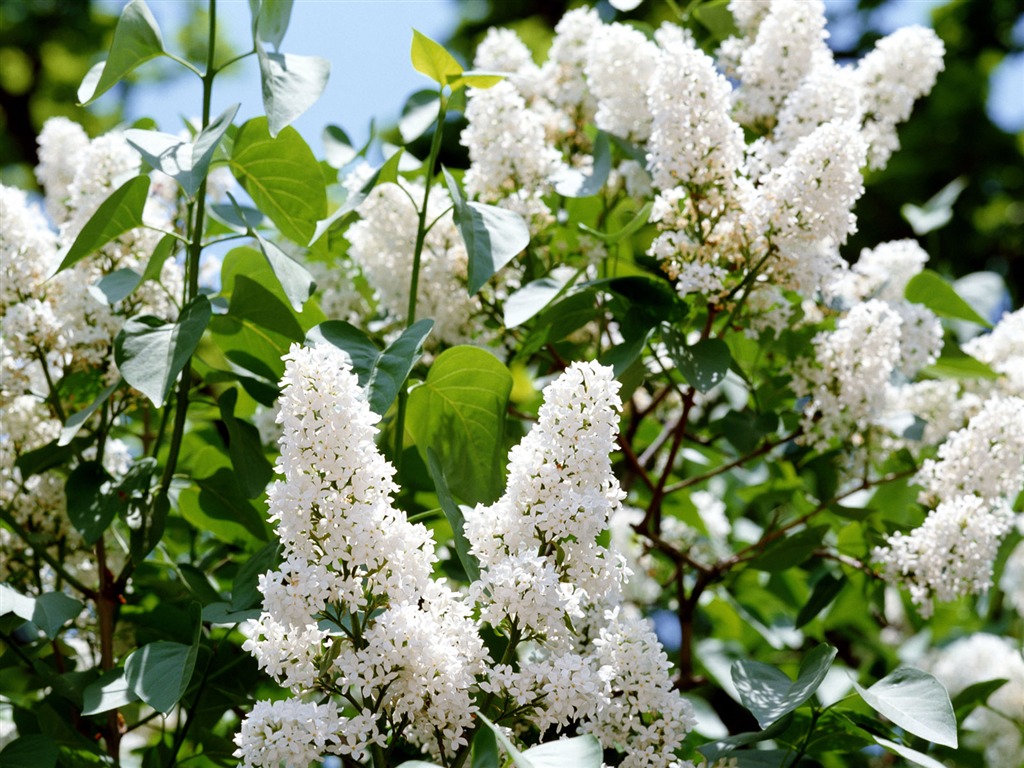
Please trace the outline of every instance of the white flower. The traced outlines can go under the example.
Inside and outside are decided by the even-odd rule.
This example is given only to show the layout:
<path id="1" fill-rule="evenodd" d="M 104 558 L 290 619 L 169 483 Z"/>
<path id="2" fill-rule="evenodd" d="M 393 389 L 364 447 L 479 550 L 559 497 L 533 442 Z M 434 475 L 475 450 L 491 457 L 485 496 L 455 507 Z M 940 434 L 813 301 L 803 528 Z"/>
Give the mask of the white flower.
<path id="1" fill-rule="evenodd" d="M 307 703 L 297 699 L 287 699 L 279 701 L 259 701 L 242 723 L 241 731 L 234 737 L 238 749 L 233 753 L 248 768 L 278 768 L 282 763 L 288 766 L 306 766 L 327 752 L 337 752 L 342 721 L 333 702 L 323 704 Z"/>
<path id="2" fill-rule="evenodd" d="M 743 123 L 773 123 L 776 114 L 788 96 L 812 69 L 816 62 L 832 60 L 826 44 L 825 15 L 824 4 L 819 0 L 772 0 L 767 14 L 760 23 L 748 46 L 741 54 L 738 67 L 738 75 L 742 84 L 736 95 L 738 120 Z"/>
<path id="3" fill-rule="evenodd" d="M 868 164 L 873 169 L 884 168 L 890 156 L 899 146 L 896 125 L 909 117 L 915 100 L 931 91 L 938 74 L 943 68 L 944 45 L 933 30 L 918 26 L 903 27 L 878 41 L 875 48 L 859 62 L 856 73 L 861 89 L 865 117 L 863 131 L 869 145 Z"/>
<path id="4" fill-rule="evenodd" d="M 603 130 L 635 142 L 645 141 L 650 134 L 652 118 L 648 105 L 647 90 L 660 56 L 658 47 L 632 26 L 616 23 L 600 27 L 589 43 L 585 69 L 588 86 L 597 100 L 596 125 Z"/>
<path id="5" fill-rule="evenodd" d="M 648 162 L 656 189 L 666 190 L 682 184 L 698 187 L 709 185 L 728 187 L 742 164 L 744 145 L 742 128 L 730 118 L 730 84 L 716 69 L 713 60 L 697 48 L 691 39 L 678 35 L 663 35 L 659 38 L 663 51 L 647 93 L 653 123 L 648 148 Z"/>
<path id="6" fill-rule="evenodd" d="M 977 707 L 961 724 L 965 739 L 984 749 L 987 766 L 1010 766 L 1018 764 L 1024 745 L 1022 741 L 1022 728 L 1024 724 L 1024 661 L 1019 644 L 1006 638 L 984 633 L 972 633 L 939 650 L 931 664 L 931 671 L 946 687 L 953 698 L 970 685 L 999 678 L 1007 680 L 1005 684 L 988 697 L 986 705 Z"/>
<path id="7" fill-rule="evenodd" d="M 835 331 L 819 333 L 813 340 L 817 365 L 806 369 L 793 381 L 797 394 L 810 398 L 804 409 L 803 425 L 810 442 L 819 446 L 836 436 L 848 437 L 851 431 L 864 433 L 886 406 L 887 385 L 900 356 L 900 316 L 883 302 L 872 300 L 856 306 L 838 322 Z"/>
<path id="8" fill-rule="evenodd" d="M 909 534 L 897 532 L 887 538 L 887 546 L 875 548 L 873 555 L 884 567 L 884 576 L 888 581 L 905 585 L 923 617 L 931 617 L 934 600 L 948 601 L 964 595 L 984 592 L 991 584 L 993 563 L 1002 540 L 1012 525 L 1013 514 L 1005 502 L 993 503 L 976 496 L 963 495 L 950 498 L 928 514 L 924 523 Z"/>
<path id="9" fill-rule="evenodd" d="M 938 459 L 924 461 L 916 478 L 929 497 L 947 501 L 962 494 L 972 494 L 992 501 L 1000 499 L 1012 500 L 1024 487 L 1024 399 L 1016 397 L 995 397 L 986 401 L 979 412 L 971 418 L 966 427 L 950 434 L 948 438 L 938 449 Z"/>

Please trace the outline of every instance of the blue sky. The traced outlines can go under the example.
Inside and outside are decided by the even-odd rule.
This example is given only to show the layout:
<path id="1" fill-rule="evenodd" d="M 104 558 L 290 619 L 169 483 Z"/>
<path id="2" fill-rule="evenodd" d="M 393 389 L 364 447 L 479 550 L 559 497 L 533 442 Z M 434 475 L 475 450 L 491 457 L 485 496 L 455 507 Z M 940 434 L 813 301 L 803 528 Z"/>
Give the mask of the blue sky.
<path id="1" fill-rule="evenodd" d="M 326 124 L 340 125 L 358 145 L 367 139 L 370 119 L 375 117 L 380 125 L 395 121 L 407 94 L 431 84 L 411 67 L 409 53 L 413 27 L 432 38 L 441 39 L 450 34 L 459 19 L 458 0 L 296 0 L 287 33 L 281 47 L 282 52 L 319 56 L 331 62 L 331 76 L 322 98 L 293 124 L 319 156 L 323 156 L 320 137 Z M 198 117 L 201 106 L 201 90 L 198 79 L 189 73 L 160 88 L 134 88 L 127 116 L 129 120 L 144 116 L 154 117 L 165 132 L 177 132 L 182 126 L 181 118 Z M 216 81 L 212 114 L 218 114 L 233 103 L 242 103 L 236 123 L 263 113 L 258 68 L 255 56 L 237 63 Z M 237 50 L 249 48 L 250 11 L 247 0 L 220 0 L 217 5 L 218 25 L 228 30 Z M 197 5 L 196 0 L 147 0 L 169 48 L 174 49 L 174 31 Z M 115 15 L 124 3 L 120 0 L 103 0 L 98 6 Z M 113 93 L 98 100 L 97 108 L 104 109 L 103 98 L 118 98 Z"/>
<path id="2" fill-rule="evenodd" d="M 321 133 L 327 124 L 341 125 L 357 145 L 367 140 L 370 118 L 376 118 L 379 125 L 393 123 L 408 94 L 430 83 L 412 69 L 408 56 L 413 27 L 435 39 L 444 40 L 458 23 L 459 15 L 480 0 L 295 0 L 290 27 L 281 48 L 287 53 L 322 56 L 332 63 L 331 77 L 323 97 L 294 124 L 318 156 L 322 156 Z M 202 99 L 198 80 L 189 74 L 159 88 L 135 88 L 127 117 L 154 116 L 163 131 L 175 132 L 181 128 L 181 118 L 197 117 Z M 1008 131 L 1024 130 L 1024 54 L 1009 56 L 993 75 L 989 112 L 995 122 Z M 217 82 L 212 113 L 217 114 L 233 103 L 242 103 L 237 122 L 262 113 L 258 67 L 253 57 L 237 64 L 229 76 Z M 929 24 L 930 11 L 944 0 L 891 0 L 871 13 L 870 23 L 885 34 L 908 24 Z M 248 0 L 218 0 L 218 20 L 240 51 L 247 47 L 249 20 Z M 174 31 L 197 5 L 198 0 L 147 0 L 169 45 L 173 47 Z M 856 32 L 849 17 L 856 0 L 825 0 L 830 14 L 830 31 L 837 42 Z M 100 0 L 99 7 L 116 15 L 124 0 Z M 1014 31 L 1018 44 L 1024 39 L 1024 15 Z M 104 109 L 103 98 L 97 108 Z"/>

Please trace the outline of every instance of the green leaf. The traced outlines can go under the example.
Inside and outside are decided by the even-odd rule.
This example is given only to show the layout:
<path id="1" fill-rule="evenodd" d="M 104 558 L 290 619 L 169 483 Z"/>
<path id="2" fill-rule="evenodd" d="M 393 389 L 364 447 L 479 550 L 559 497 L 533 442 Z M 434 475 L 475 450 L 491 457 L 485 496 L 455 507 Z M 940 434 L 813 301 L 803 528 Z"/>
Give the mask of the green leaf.
<path id="1" fill-rule="evenodd" d="M 134 130 L 125 131 L 125 138 L 140 154 L 149 165 L 174 178 L 190 199 L 195 196 L 207 174 L 216 149 L 230 126 L 240 105 L 236 104 L 227 109 L 198 134 L 193 142 L 174 135 L 156 131 Z"/>
<path id="2" fill-rule="evenodd" d="M 94 66 L 85 77 L 78 91 L 79 105 L 86 105 L 103 94 L 141 64 L 164 53 L 162 38 L 155 18 L 142 0 L 132 0 L 124 8 L 116 26 L 111 47 L 106 61 Z"/>
<path id="3" fill-rule="evenodd" d="M 72 440 L 69 444 L 62 445 L 57 441 L 53 441 L 33 450 L 21 454 L 15 462 L 15 466 L 22 474 L 26 478 L 43 472 L 66 463 L 77 452 L 73 443 L 77 442 Z"/>
<path id="4" fill-rule="evenodd" d="M 461 509 L 451 494 L 437 455 L 433 449 L 428 447 L 426 452 L 428 470 L 435 487 L 441 507 L 452 529 L 453 541 L 459 560 L 463 567 L 470 582 L 478 581 L 480 577 L 480 569 L 478 560 L 470 551 L 470 544 L 466 538 L 464 529 L 465 525 L 464 517 Z"/>
<path id="5" fill-rule="evenodd" d="M 372 411 L 383 416 L 397 397 L 409 374 L 422 355 L 423 344 L 434 324 L 432 319 L 424 319 L 413 324 L 383 351 L 360 329 L 344 321 L 327 321 L 312 329 L 307 336 L 307 343 L 329 343 L 348 354 L 360 385 L 367 393 L 369 403 Z"/>
<path id="6" fill-rule="evenodd" d="M 578 225 L 580 229 L 606 242 L 616 242 L 630 236 L 640 230 L 648 221 L 653 205 L 651 202 L 647 202 L 623 228 L 613 233 L 604 233 L 590 227 L 582 223 Z"/>
<path id="7" fill-rule="evenodd" d="M 471 768 L 499 768 L 500 764 L 497 743 L 493 731 L 489 728 L 479 728 L 473 738 L 472 745 L 472 759 Z"/>
<path id="8" fill-rule="evenodd" d="M 751 566 L 760 570 L 771 572 L 783 571 L 801 564 L 809 558 L 815 550 L 820 547 L 824 536 L 830 528 L 827 524 L 806 528 L 792 535 L 782 537 L 772 542 L 756 557 L 750 562 Z"/>
<path id="9" fill-rule="evenodd" d="M 801 663 L 797 679 L 793 681 L 783 672 L 769 665 L 749 660 L 738 660 L 732 666 L 731 674 L 742 704 L 753 713 L 761 728 L 767 728 L 782 717 L 807 702 L 823 681 L 837 653 L 837 649 L 827 644 L 820 644 L 805 656 Z"/>
<path id="10" fill-rule="evenodd" d="M 397 766 L 397 768 L 442 768 L 438 764 L 419 760 L 408 760 L 410 761 L 405 761 Z"/>
<path id="11" fill-rule="evenodd" d="M 529 245 L 530 235 L 528 226 L 519 214 L 499 207 L 465 200 L 457 183 L 447 170 L 443 169 L 444 178 L 454 204 L 454 220 L 465 242 L 468 258 L 468 290 L 470 295 L 476 294 L 485 283 L 504 266 Z"/>
<path id="12" fill-rule="evenodd" d="M 202 617 L 204 622 L 214 624 L 238 624 L 249 620 L 256 619 L 261 615 L 262 611 L 258 608 L 234 611 L 228 602 L 221 601 L 204 605 Z"/>
<path id="13" fill-rule="evenodd" d="M 253 233 L 257 240 L 260 249 L 278 280 L 293 309 L 297 312 L 301 312 L 304 304 L 312 295 L 315 289 L 315 283 L 312 276 L 307 269 L 289 256 L 276 245 L 265 239 L 257 233 Z"/>
<path id="14" fill-rule="evenodd" d="M 329 125 L 324 128 L 321 136 L 325 154 L 324 158 L 329 165 L 336 169 L 341 169 L 358 156 L 357 150 L 352 146 L 352 142 L 348 135 L 341 127 L 334 125 Z"/>
<path id="15" fill-rule="evenodd" d="M 177 569 L 184 583 L 192 594 L 203 606 L 222 601 L 222 597 L 211 583 L 204 570 L 189 563 L 178 563 Z"/>
<path id="16" fill-rule="evenodd" d="M 795 628 L 799 628 L 810 622 L 838 596 L 848 581 L 844 575 L 836 576 L 826 572 L 816 583 L 809 598 L 800 610 L 795 621 Z"/>
<path id="17" fill-rule="evenodd" d="M 58 447 L 68 445 L 83 425 L 99 408 L 121 384 L 121 380 L 119 379 L 102 391 L 91 404 L 84 409 L 69 416 L 62 429 L 57 442 Z"/>
<path id="18" fill-rule="evenodd" d="M 909 280 L 903 296 L 910 302 L 924 305 L 938 316 L 969 321 L 988 328 L 992 327 L 990 323 L 982 317 L 965 301 L 956 293 L 953 287 L 938 274 L 926 268 Z"/>
<path id="19" fill-rule="evenodd" d="M 503 470 L 505 414 L 512 385 L 511 373 L 493 355 L 477 347 L 459 346 L 446 350 L 436 358 L 423 384 L 413 389 L 409 396 L 406 426 L 425 462 L 427 447 L 437 452 L 441 467 L 453 493 L 466 504 L 489 503 L 500 497 L 504 484 Z"/>
<path id="20" fill-rule="evenodd" d="M 192 603 L 189 609 L 190 618 L 194 633 L 194 639 L 191 645 L 167 641 L 158 641 L 142 646 L 127 657 L 124 667 L 126 680 L 132 692 L 153 708 L 168 715 L 186 691 L 194 669 L 199 647 L 199 636 L 201 629 L 201 609 L 197 603 Z"/>
<path id="21" fill-rule="evenodd" d="M 232 471 L 222 467 L 211 476 L 195 479 L 195 487 L 182 490 L 179 495 L 179 505 L 182 513 L 194 526 L 230 543 L 249 544 L 254 540 L 267 542 L 268 534 L 263 515 L 243 494 Z"/>
<path id="22" fill-rule="evenodd" d="M 232 587 L 231 606 L 231 611 L 242 611 L 261 605 L 262 596 L 258 589 L 258 579 L 260 575 L 274 569 L 280 560 L 281 545 L 277 542 L 271 542 L 259 550 L 240 566 L 235 576 Z"/>
<path id="23" fill-rule="evenodd" d="M 116 506 L 108 503 L 105 494 L 111 480 L 110 476 L 103 468 L 99 462 L 82 462 L 72 470 L 65 484 L 65 493 L 67 500 L 67 513 L 70 520 L 88 545 L 94 544 L 108 527 L 117 512 Z"/>
<path id="24" fill-rule="evenodd" d="M 976 707 L 984 705 L 990 696 L 1009 682 L 1007 678 L 997 678 L 976 683 L 969 686 L 956 695 L 951 702 L 953 706 L 955 719 L 959 722 L 966 718 Z"/>
<path id="25" fill-rule="evenodd" d="M 520 752 L 499 727 L 479 712 L 478 717 L 486 724 L 514 764 L 518 768 L 600 768 L 602 764 L 602 748 L 598 740 L 590 734 L 557 740 L 540 744 Z"/>
<path id="26" fill-rule="evenodd" d="M 58 753 L 57 743 L 51 737 L 41 734 L 28 734 L 17 738 L 9 742 L 0 753 L 0 764 L 5 768 L 53 768 L 57 765 Z"/>
<path id="27" fill-rule="evenodd" d="M 123 668 L 116 668 L 107 672 L 87 686 L 83 692 L 83 708 L 82 715 L 92 715 L 123 707 L 128 704 L 139 700 L 125 677 Z"/>
<path id="28" fill-rule="evenodd" d="M 262 443 L 258 430 L 254 426 L 235 417 L 234 412 L 238 395 L 237 388 L 228 388 L 220 397 L 218 401 L 221 417 L 228 431 L 228 450 L 239 486 L 245 498 L 256 498 L 262 494 L 273 475 L 273 469 L 263 452 Z"/>
<path id="29" fill-rule="evenodd" d="M 451 78 L 455 78 L 462 74 L 463 68 L 444 47 L 414 29 L 411 47 L 411 60 L 414 68 L 442 86 L 446 85 Z"/>
<path id="30" fill-rule="evenodd" d="M 716 40 L 721 41 L 734 36 L 739 36 L 739 32 L 731 13 L 728 8 L 728 0 L 711 0 L 711 2 L 701 3 L 693 11 L 694 18 L 710 31 Z"/>
<path id="31" fill-rule="evenodd" d="M 127 320 L 115 341 L 115 359 L 125 382 L 143 393 L 158 407 L 162 405 L 180 373 L 196 349 L 212 315 L 211 305 L 205 296 L 200 295 L 182 309 L 177 323 L 168 323 L 154 316 L 144 315 Z"/>
<path id="32" fill-rule="evenodd" d="M 260 42 L 256 42 L 257 54 L 261 76 L 263 101 L 268 123 L 269 136 L 276 137 L 319 99 L 325 89 L 330 73 L 330 62 L 320 57 L 278 53 L 266 51 Z"/>
<path id="33" fill-rule="evenodd" d="M 685 379 L 700 392 L 705 393 L 723 381 L 732 361 L 731 354 L 726 343 L 720 339 L 714 338 L 703 339 L 690 346 L 683 345 L 681 340 L 674 332 L 665 336 L 670 356 Z"/>
<path id="34" fill-rule="evenodd" d="M 86 223 L 64 255 L 57 272 L 64 270 L 103 247 L 125 233 L 143 224 L 143 211 L 147 198 L 150 181 L 149 177 L 142 175 L 130 179 L 117 189 L 102 203 Z"/>
<path id="35" fill-rule="evenodd" d="M 440 99 L 436 90 L 427 89 L 415 92 L 407 100 L 404 106 L 398 128 L 403 141 L 407 144 L 424 134 L 428 128 L 436 122 L 440 111 Z"/>
<path id="36" fill-rule="evenodd" d="M 89 287 L 89 293 L 102 304 L 113 305 L 130 295 L 142 281 L 142 276 L 137 272 L 129 268 L 121 268 L 103 276 L 97 283 Z"/>
<path id="37" fill-rule="evenodd" d="M 511 329 L 523 324 L 539 313 L 547 306 L 563 291 L 575 272 L 571 270 L 565 270 L 561 272 L 556 271 L 550 275 L 531 282 L 516 291 L 504 303 L 504 323 L 507 329 Z"/>
<path id="38" fill-rule="evenodd" d="M 326 184 L 318 162 L 307 144 L 293 128 L 284 128 L 274 137 L 269 133 L 267 118 L 259 116 L 244 123 L 237 132 L 230 161 L 232 172 L 260 210 L 270 218 L 284 236 L 301 245 L 310 242 L 318 221 L 326 216 Z"/>
<path id="39" fill-rule="evenodd" d="M 281 358 L 293 342 L 302 342 L 308 328 L 324 320 L 324 315 L 312 301 L 306 303 L 300 315 L 293 310 L 265 256 L 252 248 L 242 247 L 231 250 L 225 257 L 222 272 L 222 295 L 231 298 L 227 315 L 216 315 L 211 322 L 211 336 L 224 355 L 232 362 L 276 384 L 285 370 Z"/>
<path id="40" fill-rule="evenodd" d="M 163 265 L 173 252 L 175 247 L 179 241 L 173 234 L 167 234 L 162 237 L 153 252 L 148 261 L 142 276 L 142 282 L 153 280 L 158 282 L 160 279 Z"/>
<path id="41" fill-rule="evenodd" d="M 594 144 L 593 167 L 590 175 L 586 176 L 576 169 L 566 168 L 555 180 L 555 189 L 558 194 L 570 198 L 581 198 L 593 196 L 599 193 L 606 182 L 611 169 L 611 156 L 609 138 L 607 133 L 603 131 L 598 131 Z"/>
<path id="42" fill-rule="evenodd" d="M 24 621 L 31 621 L 35 611 L 35 599 L 21 594 L 7 585 L 0 584 L 0 615 L 5 615 L 9 613 L 13 613 Z"/>
<path id="43" fill-rule="evenodd" d="M 965 380 L 980 379 L 996 379 L 1001 375 L 988 365 L 964 353 L 951 353 L 948 344 L 942 356 L 937 359 L 935 363 L 922 369 L 921 374 L 943 379 Z"/>
<path id="44" fill-rule="evenodd" d="M 470 87 L 480 89 L 489 89 L 506 78 L 508 73 L 498 72 L 492 72 L 480 70 L 465 70 L 457 77 L 453 78 L 449 77 L 448 84 L 453 92 L 466 87 Z"/>
<path id="45" fill-rule="evenodd" d="M 65 624 L 79 615 L 85 607 L 81 602 L 61 592 L 53 592 L 43 594 L 36 598 L 31 621 L 43 631 L 48 638 L 54 639 Z"/>
<path id="46" fill-rule="evenodd" d="M 911 748 L 878 736 L 873 736 L 874 740 L 881 746 L 919 766 L 923 766 L 923 768 L 947 768 L 946 764 L 925 754 Z"/>
<path id="47" fill-rule="evenodd" d="M 957 748 L 957 726 L 953 708 L 946 690 L 940 682 L 930 674 L 914 668 L 905 667 L 896 670 L 867 689 L 853 683 L 857 691 L 868 705 L 908 732 L 925 740 L 953 748 Z"/>
<path id="48" fill-rule="evenodd" d="M 293 0 L 250 0 L 250 9 L 253 15 L 253 27 L 256 32 L 253 39 L 271 43 L 276 48 L 280 46 L 288 27 L 293 4 Z"/>
<path id="49" fill-rule="evenodd" d="M 264 218 L 263 214 L 258 210 L 249 206 L 238 205 L 233 198 L 231 204 L 215 204 L 208 207 L 212 217 L 234 230 L 243 233 L 258 229 L 262 225 Z"/>

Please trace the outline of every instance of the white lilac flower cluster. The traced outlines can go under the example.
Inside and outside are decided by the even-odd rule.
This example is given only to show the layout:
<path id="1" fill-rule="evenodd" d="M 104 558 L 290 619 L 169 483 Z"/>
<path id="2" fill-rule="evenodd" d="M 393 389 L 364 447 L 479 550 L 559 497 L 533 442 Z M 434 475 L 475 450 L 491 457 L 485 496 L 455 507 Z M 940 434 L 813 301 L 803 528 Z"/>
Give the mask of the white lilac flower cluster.
<path id="1" fill-rule="evenodd" d="M 377 186 L 359 208 L 361 218 L 348 229 L 346 236 L 350 243 L 349 256 L 375 290 L 382 308 L 393 318 L 403 322 L 408 314 L 409 285 L 417 234 L 417 206 L 422 204 L 424 193 L 422 184 L 401 180 L 401 185 L 390 183 Z M 447 191 L 434 186 L 427 207 L 427 222 L 436 221 L 426 235 L 422 251 L 417 298 L 417 315 L 435 320 L 432 337 L 446 344 L 473 343 L 483 334 L 481 298 L 467 294 L 468 257 L 463 239 L 455 225 L 451 210 L 452 202 Z M 353 302 L 331 298 L 338 292 L 328 292 L 327 302 L 349 305 Z"/>
<path id="2" fill-rule="evenodd" d="M 483 574 L 463 596 L 431 576 L 436 559 L 428 529 L 409 521 L 392 503 L 394 469 L 373 445 L 376 422 L 345 354 L 327 344 L 309 348 L 294 346 L 287 356 L 279 420 L 283 430 L 277 480 L 268 493 L 271 516 L 283 546 L 283 565 L 259 578 L 264 608 L 245 647 L 265 670 L 292 691 L 292 699 L 260 703 L 235 740 L 244 766 L 303 765 L 315 751 L 364 758 L 371 748 L 399 735 L 437 756 L 466 746 L 479 693 L 524 713 L 520 721 L 541 730 L 575 721 L 610 747 L 626 752 L 626 766 L 666 766 L 694 721 L 689 705 L 672 689 L 667 659 L 649 625 L 622 612 L 621 585 L 626 576 L 621 560 L 595 542 L 623 497 L 609 465 L 619 403 L 611 370 L 593 363 L 575 364 L 546 389 L 538 425 L 510 454 L 509 489 L 496 504 L 466 513 L 466 533 Z M 479 634 L 480 623 L 489 624 L 519 646 L 519 654 L 494 665 Z"/>
<path id="3" fill-rule="evenodd" d="M 666 23 L 649 39 L 632 26 L 602 23 L 595 9 L 571 10 L 558 25 L 548 61 L 538 67 L 514 32 L 492 29 L 478 49 L 474 66 L 512 73 L 501 87 L 469 91 L 468 126 L 461 137 L 472 159 L 466 182 L 472 195 L 543 219 L 553 180 L 567 163 L 585 172 L 592 158 L 579 156 L 590 144 L 583 129 L 588 122 L 642 151 L 656 196 L 651 219 L 660 230 L 647 253 L 659 261 L 680 292 L 722 298 L 753 272 L 766 276 L 775 286 L 809 296 L 825 290 L 846 267 L 837 250 L 857 226 L 851 209 L 863 192 L 862 167 L 882 168 L 898 145 L 895 127 L 909 116 L 914 101 L 930 91 L 942 66 L 943 44 L 931 30 L 912 26 L 886 37 L 857 65 L 837 65 L 827 44 L 824 5 L 820 0 L 734 0 L 728 4 L 741 35 L 724 41 L 717 56 L 731 83 L 684 29 Z M 907 317 L 923 337 L 933 330 L 929 318 Z M 612 170 L 632 177 L 644 171 L 629 158 L 630 167 Z M 920 351 L 912 366 L 927 358 L 926 345 Z M 748 145 L 744 131 L 757 137 Z"/>
<path id="4" fill-rule="evenodd" d="M 520 656 L 518 665 L 498 664 L 491 674 L 491 689 L 519 707 L 533 707 L 540 730 L 577 720 L 583 730 L 594 733 L 604 746 L 626 751 L 624 766 L 667 765 L 694 720 L 689 705 L 672 690 L 668 661 L 649 626 L 622 610 L 622 586 L 628 575 L 623 559 L 595 542 L 621 507 L 622 493 L 608 457 L 614 447 L 619 410 L 618 385 L 610 369 L 595 363 L 575 363 L 546 388 L 537 424 L 510 455 L 507 492 L 491 506 L 479 505 L 466 515 L 466 535 L 483 573 L 470 589 L 487 621 L 529 641 L 528 651 Z"/>
<path id="5" fill-rule="evenodd" d="M 963 595 L 984 592 L 992 584 L 992 568 L 1000 545 L 1016 519 L 1010 504 L 1024 489 L 1024 398 L 995 396 L 987 400 L 963 429 L 954 432 L 938 447 L 938 458 L 924 461 L 916 478 L 923 488 L 922 500 L 936 504 L 921 526 L 907 534 L 896 532 L 887 539 L 886 546 L 875 548 L 874 557 L 884 566 L 884 575 L 890 581 L 905 584 L 923 616 L 931 615 L 934 600 L 948 601 Z"/>
<path id="6" fill-rule="evenodd" d="M 143 283 L 129 298 L 110 304 L 94 286 L 106 275 L 125 268 L 142 273 L 161 235 L 146 228 L 131 229 L 93 255 L 54 275 L 64 253 L 109 194 L 140 171 L 140 157 L 117 131 L 90 140 L 79 125 L 61 117 L 48 120 L 39 136 L 39 163 L 35 174 L 45 193 L 45 212 L 20 189 L 0 185 L 0 337 L 0 407 L 4 412 L 4 434 L 0 446 L 0 502 L 10 510 L 16 522 L 46 545 L 60 545 L 71 562 L 83 543 L 65 515 L 64 477 L 53 471 L 23 479 L 15 464 L 19 456 L 57 438 L 61 425 L 51 401 L 51 389 L 65 376 L 88 370 L 104 383 L 116 382 L 118 374 L 113 358 L 113 341 L 127 317 L 144 312 L 173 320 L 182 284 L 182 270 L 172 259 L 164 263 L 159 280 Z M 146 225 L 167 228 L 169 212 L 156 191 L 152 189 L 143 214 Z M 123 474 L 121 441 L 107 441 L 103 461 L 112 472 Z M 18 558 L 13 556 L 3 566 L 5 579 L 12 578 Z"/>

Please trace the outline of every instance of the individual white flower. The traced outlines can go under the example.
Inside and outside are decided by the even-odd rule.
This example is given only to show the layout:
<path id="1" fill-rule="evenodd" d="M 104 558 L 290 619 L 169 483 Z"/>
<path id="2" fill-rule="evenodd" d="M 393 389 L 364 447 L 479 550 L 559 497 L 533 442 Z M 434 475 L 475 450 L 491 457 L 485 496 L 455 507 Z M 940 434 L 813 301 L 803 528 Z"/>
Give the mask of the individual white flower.
<path id="1" fill-rule="evenodd" d="M 891 154 L 900 147 L 895 127 L 910 116 L 914 101 L 932 90 L 938 74 L 943 68 L 944 45 L 933 30 L 918 26 L 910 26 L 899 29 L 878 41 L 874 49 L 859 62 L 856 73 L 860 86 L 865 114 L 863 132 L 869 146 L 867 161 L 872 170 L 884 168 Z"/>

